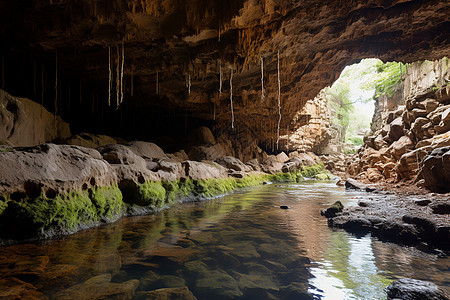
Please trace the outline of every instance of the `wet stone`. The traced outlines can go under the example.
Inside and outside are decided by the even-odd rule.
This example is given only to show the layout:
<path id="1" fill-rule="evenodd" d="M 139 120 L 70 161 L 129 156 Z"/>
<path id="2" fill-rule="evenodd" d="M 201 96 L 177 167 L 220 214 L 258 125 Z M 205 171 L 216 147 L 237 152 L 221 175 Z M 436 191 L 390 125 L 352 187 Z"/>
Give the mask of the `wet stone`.
<path id="1" fill-rule="evenodd" d="M 188 288 L 189 287 L 183 286 L 185 287 L 169 288 L 164 288 L 151 291 L 143 292 L 138 292 L 135 297 L 136 300 L 169 300 L 173 299 L 180 300 L 195 300 L 197 299 Z"/>
<path id="2" fill-rule="evenodd" d="M 222 270 L 211 270 L 202 276 L 196 279 L 194 284 L 197 291 L 205 295 L 210 295 L 210 297 L 216 297 L 226 299 L 233 299 L 242 296 L 243 294 L 239 288 L 237 282 L 228 274 Z"/>

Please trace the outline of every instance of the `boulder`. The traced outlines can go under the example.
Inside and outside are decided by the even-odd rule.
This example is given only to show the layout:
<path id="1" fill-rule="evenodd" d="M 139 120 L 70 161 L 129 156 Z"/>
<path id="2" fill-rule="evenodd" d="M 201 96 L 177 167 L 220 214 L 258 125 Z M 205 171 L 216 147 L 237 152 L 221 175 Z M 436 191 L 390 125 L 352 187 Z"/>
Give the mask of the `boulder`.
<path id="1" fill-rule="evenodd" d="M 55 140 L 64 140 L 71 136 L 69 125 L 58 116 L 56 116 L 47 111 L 43 106 L 28 99 L 24 98 L 13 97 L 4 91 L 0 89 L 0 144 L 6 144 L 12 146 L 31 146 L 51 142 Z"/>
<path id="2" fill-rule="evenodd" d="M 105 135 L 101 135 L 88 133 L 82 133 L 71 137 L 65 141 L 69 145 L 75 145 L 90 148 L 98 148 L 98 147 L 107 145 L 112 144 L 117 144 L 117 140 L 111 137 Z"/>
<path id="3" fill-rule="evenodd" d="M 250 168 L 244 164 L 238 159 L 231 156 L 225 156 L 216 159 L 215 162 L 224 167 L 235 171 L 250 171 Z"/>
<path id="4" fill-rule="evenodd" d="M 443 104 L 448 104 L 450 101 L 450 87 L 447 83 L 447 85 L 442 87 L 438 90 L 435 93 L 435 94 L 437 101 Z"/>
<path id="5" fill-rule="evenodd" d="M 254 171 L 261 171 L 261 166 L 258 160 L 257 159 L 253 159 L 249 161 L 245 164 L 248 166 Z"/>
<path id="6" fill-rule="evenodd" d="M 424 138 L 426 135 L 424 128 L 425 125 L 432 122 L 429 121 L 429 119 L 422 117 L 418 117 L 411 126 L 411 130 L 414 134 L 417 139 L 420 140 L 424 139 Z"/>
<path id="7" fill-rule="evenodd" d="M 159 181 L 159 177 L 156 173 L 158 165 L 157 162 L 147 161 L 145 159 L 133 152 L 131 148 L 125 145 L 116 144 L 112 145 L 109 145 L 97 148 L 97 149 L 101 154 L 104 160 L 106 160 L 111 166 L 119 181 L 120 182 L 133 182 L 134 184 L 143 183 L 146 181 Z"/>
<path id="8" fill-rule="evenodd" d="M 402 136 L 400 139 L 391 144 L 391 145 L 388 149 L 388 150 L 390 154 L 391 155 L 397 159 L 399 159 L 407 150 L 415 148 L 414 147 L 413 143 L 410 138 L 406 136 Z"/>
<path id="9" fill-rule="evenodd" d="M 170 159 L 175 160 L 179 162 L 183 162 L 184 161 L 189 160 L 189 157 L 183 149 L 178 151 L 167 155 Z"/>
<path id="10" fill-rule="evenodd" d="M 441 118 L 441 120 L 438 125 L 434 127 L 435 131 L 439 134 L 444 133 L 450 130 L 450 108 L 448 108 L 442 113 Z"/>
<path id="11" fill-rule="evenodd" d="M 192 161 L 186 161 L 182 163 L 182 164 L 185 171 L 185 175 L 190 178 L 196 180 L 202 180 L 214 178 L 223 178 L 227 177 L 227 171 L 228 170 L 216 163 L 207 163 Z"/>
<path id="12" fill-rule="evenodd" d="M 369 192 L 374 191 L 374 189 L 373 188 L 354 179 L 350 178 L 348 178 L 345 183 L 345 185 L 346 189 L 363 190 Z"/>
<path id="13" fill-rule="evenodd" d="M 189 152 L 188 155 L 191 160 L 199 161 L 206 160 L 213 161 L 220 157 L 226 156 L 226 152 L 224 148 L 223 148 L 221 144 L 214 144 L 216 145 L 198 146 L 192 147 Z"/>
<path id="14" fill-rule="evenodd" d="M 127 144 L 126 144 L 129 148 L 132 151 L 137 155 L 143 158 L 148 159 L 163 159 L 168 158 L 162 149 L 157 145 L 153 143 L 140 141 L 134 141 Z"/>
<path id="15" fill-rule="evenodd" d="M 327 218 L 331 218 L 335 217 L 337 213 L 342 212 L 342 211 L 344 208 L 343 204 L 339 201 L 337 201 L 325 210 L 321 210 L 321 215 L 325 216 Z"/>
<path id="16" fill-rule="evenodd" d="M 443 112 L 450 108 L 450 105 L 446 105 L 444 106 L 438 107 L 438 108 L 428 114 L 427 117 L 430 121 L 431 120 L 434 125 L 438 125 L 441 121 Z"/>
<path id="17" fill-rule="evenodd" d="M 367 178 L 368 180 L 372 182 L 376 182 L 381 180 L 385 178 L 384 177 L 381 173 L 377 168 L 369 168 L 366 170 Z"/>
<path id="18" fill-rule="evenodd" d="M 416 108 L 411 111 L 411 112 L 413 116 L 414 119 L 416 119 L 420 117 L 426 117 L 429 112 L 426 111 L 428 110 Z"/>
<path id="19" fill-rule="evenodd" d="M 117 179 L 109 164 L 105 162 L 97 150 L 75 146 L 48 144 L 43 144 L 38 146 L 21 148 L 15 148 L 10 151 L 4 152 L 0 152 L 0 193 L 4 193 L 21 192 L 27 195 L 44 193 L 49 190 L 55 191 L 74 190 L 82 190 L 84 183 L 91 183 L 95 186 L 110 186 L 117 183 Z"/>
<path id="20" fill-rule="evenodd" d="M 280 173 L 282 171 L 283 165 L 283 164 L 278 161 L 275 156 L 272 155 L 262 159 L 261 164 L 261 168 L 264 172 L 272 174 Z"/>
<path id="21" fill-rule="evenodd" d="M 423 162 L 423 166 L 420 173 L 421 177 L 425 180 L 425 186 L 433 191 L 445 193 L 450 191 L 450 146 L 447 147 L 437 148 L 433 150 L 429 156 L 427 156 Z"/>
<path id="22" fill-rule="evenodd" d="M 430 300 L 448 300 L 448 297 L 445 292 L 441 290 L 438 286 L 433 283 L 424 281 L 407 278 L 403 278 L 392 283 L 385 289 L 387 295 L 387 299 L 390 300 L 402 299 L 407 300 L 421 300 L 425 299 Z"/>
<path id="23" fill-rule="evenodd" d="M 289 157 L 283 152 L 282 152 L 277 155 L 276 156 L 277 160 L 281 163 L 283 163 L 289 160 Z"/>
<path id="24" fill-rule="evenodd" d="M 214 136 L 209 128 L 201 126 L 189 132 L 186 138 L 185 142 L 188 147 L 188 148 L 201 145 L 215 144 L 216 142 Z"/>
<path id="25" fill-rule="evenodd" d="M 433 111 L 438 108 L 439 104 L 439 102 L 434 99 L 429 98 L 421 102 L 422 103 L 424 107 L 428 114 L 429 113 Z"/>

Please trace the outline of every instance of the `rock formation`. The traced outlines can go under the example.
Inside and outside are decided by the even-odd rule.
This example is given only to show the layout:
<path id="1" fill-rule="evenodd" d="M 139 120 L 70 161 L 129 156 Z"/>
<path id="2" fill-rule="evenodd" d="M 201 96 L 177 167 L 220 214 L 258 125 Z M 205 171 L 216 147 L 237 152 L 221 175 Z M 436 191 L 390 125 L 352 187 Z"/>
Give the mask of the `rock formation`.
<path id="1" fill-rule="evenodd" d="M 446 58 L 432 62 L 426 61 L 408 66 L 404 81 L 403 88 L 396 92 L 402 94 L 403 104 L 396 100 L 392 103 L 402 104 L 389 107 L 383 105 L 378 107 L 377 116 L 383 116 L 379 129 L 366 139 L 365 145 L 359 152 L 359 158 L 349 165 L 349 173 L 360 179 L 374 182 L 386 180 L 392 182 L 403 180 L 412 180 L 432 190 L 439 192 L 450 192 L 450 175 L 447 167 L 449 154 L 446 146 L 450 146 L 450 121 L 449 116 L 450 108 L 450 88 L 448 84 L 450 74 L 449 69 L 449 60 Z M 393 98 L 399 98 L 396 94 Z"/>
<path id="2" fill-rule="evenodd" d="M 235 0 L 226 2 L 216 1 L 139 1 L 135 0 L 103 2 L 60 0 L 59 1 L 7 2 L 0 4 L 0 36 L 3 42 L 0 51 L 2 58 L 2 87 L 13 94 L 27 97 L 43 103 L 46 108 L 61 115 L 79 132 L 91 132 L 94 127 L 101 133 L 139 138 L 183 135 L 199 125 L 212 126 L 217 137 L 224 133 L 234 136 L 236 131 L 246 131 L 246 140 L 254 141 L 265 150 L 272 149 L 272 139 L 276 139 L 278 114 L 277 103 L 277 53 L 280 52 L 281 98 L 281 114 L 280 135 L 290 135 L 296 128 L 291 122 L 310 99 L 314 99 L 321 89 L 336 80 L 344 67 L 363 58 L 374 57 L 387 61 L 410 62 L 427 59 L 439 59 L 448 54 L 448 4 L 444 1 L 389 1 L 371 0 L 346 2 L 336 1 Z M 108 94 L 116 97 L 115 93 L 107 90 L 111 75 L 116 87 L 115 79 L 123 80 L 123 101 L 117 111 L 113 99 L 108 107 Z M 235 131 L 231 130 L 231 114 L 229 102 L 229 87 L 230 67 L 234 68 L 233 88 Z M 263 56 L 265 101 L 261 101 L 261 58 Z M 219 68 L 223 69 L 223 89 L 219 95 Z M 186 86 L 186 74 L 191 78 L 190 94 Z M 286 142 L 281 140 L 280 149 L 286 151 Z"/>

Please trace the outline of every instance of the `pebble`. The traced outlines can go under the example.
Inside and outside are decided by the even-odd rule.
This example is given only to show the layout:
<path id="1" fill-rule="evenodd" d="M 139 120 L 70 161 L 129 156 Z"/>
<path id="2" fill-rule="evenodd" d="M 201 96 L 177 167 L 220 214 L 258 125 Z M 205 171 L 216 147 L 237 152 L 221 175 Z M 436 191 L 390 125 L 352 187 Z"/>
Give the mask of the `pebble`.
<path id="1" fill-rule="evenodd" d="M 279 207 L 282 209 L 289 209 L 289 206 L 283 205 Z"/>

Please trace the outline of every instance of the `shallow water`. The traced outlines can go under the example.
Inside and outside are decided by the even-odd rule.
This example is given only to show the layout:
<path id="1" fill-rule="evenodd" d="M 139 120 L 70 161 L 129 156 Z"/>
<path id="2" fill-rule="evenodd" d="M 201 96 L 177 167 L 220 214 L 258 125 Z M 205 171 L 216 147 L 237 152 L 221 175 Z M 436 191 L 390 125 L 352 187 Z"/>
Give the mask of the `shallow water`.
<path id="1" fill-rule="evenodd" d="M 154 215 L 126 218 L 115 223 L 88 230 L 62 239 L 36 243 L 16 245 L 0 248 L 0 290 L 12 289 L 18 285 L 35 293 L 42 293 L 51 298 L 57 299 L 75 297 L 80 299 L 99 292 L 99 287 L 104 288 L 103 293 L 123 292 L 139 280 L 136 296 L 146 291 L 167 287 L 187 286 L 198 299 L 277 299 L 386 299 L 384 288 L 393 280 L 403 277 L 432 281 L 447 290 L 450 282 L 449 258 L 441 258 L 409 248 L 382 242 L 369 236 L 357 237 L 344 231 L 328 229 L 326 219 L 320 215 L 320 210 L 339 199 L 346 207 L 369 195 L 362 192 L 348 192 L 331 182 L 307 181 L 299 184 L 277 184 L 261 186 L 202 202 L 181 203 Z M 96 286 L 89 279 L 99 275 Z M 279 205 L 288 205 L 290 209 L 280 209 Z"/>

